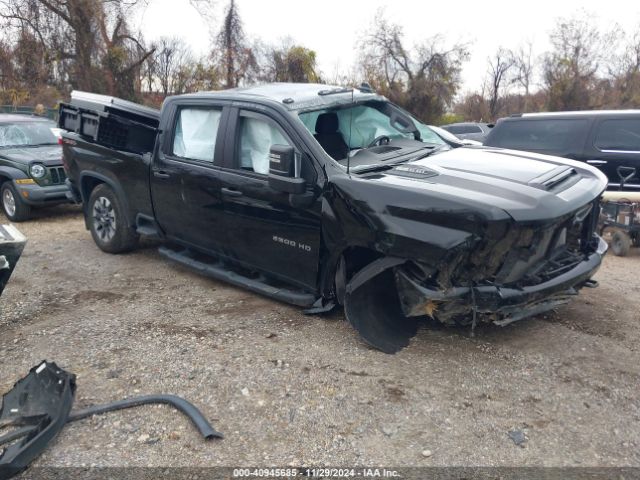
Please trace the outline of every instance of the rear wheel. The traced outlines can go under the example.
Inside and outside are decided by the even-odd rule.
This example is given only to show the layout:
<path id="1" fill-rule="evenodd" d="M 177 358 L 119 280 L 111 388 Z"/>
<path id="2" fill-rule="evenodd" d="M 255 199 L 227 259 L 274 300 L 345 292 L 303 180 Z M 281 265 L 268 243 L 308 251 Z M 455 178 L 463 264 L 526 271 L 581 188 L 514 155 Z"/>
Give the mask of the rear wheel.
<path id="1" fill-rule="evenodd" d="M 87 215 L 92 236 L 95 242 L 100 249 L 108 253 L 121 253 L 132 250 L 137 244 L 138 237 L 135 231 L 127 222 L 124 208 L 119 198 L 109 186 L 102 184 L 96 187 L 92 192 L 88 203 L 86 215 Z"/>
<path id="2" fill-rule="evenodd" d="M 21 222 L 29 219 L 31 215 L 31 207 L 22 200 L 17 191 L 11 182 L 12 181 L 5 181 L 0 188 L 0 193 L 3 210 L 8 219 L 14 222 Z"/>
<path id="3" fill-rule="evenodd" d="M 611 245 L 613 252 L 616 256 L 625 256 L 629 253 L 631 246 L 631 239 L 628 234 L 619 230 L 614 232 L 612 239 L 612 245 Z"/>

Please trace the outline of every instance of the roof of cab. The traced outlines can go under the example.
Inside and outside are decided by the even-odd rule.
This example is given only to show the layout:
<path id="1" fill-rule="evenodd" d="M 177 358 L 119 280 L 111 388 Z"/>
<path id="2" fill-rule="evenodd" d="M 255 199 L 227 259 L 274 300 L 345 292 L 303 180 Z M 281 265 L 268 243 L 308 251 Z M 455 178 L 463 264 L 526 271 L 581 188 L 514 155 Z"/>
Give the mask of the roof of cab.
<path id="1" fill-rule="evenodd" d="M 513 118 L 550 117 L 570 117 L 574 116 L 578 117 L 585 116 L 600 116 L 623 115 L 640 115 L 640 109 L 629 109 L 625 110 L 594 110 L 572 111 L 548 112 L 523 113 L 519 114 L 514 114 L 507 118 Z"/>
<path id="2" fill-rule="evenodd" d="M 39 121 L 48 122 L 53 122 L 50 119 L 33 115 L 15 114 L 8 113 L 10 114 L 0 114 L 0 123 L 6 123 L 29 122 Z"/>
<path id="3" fill-rule="evenodd" d="M 226 99 L 254 101 L 258 99 L 267 100 L 279 103 L 289 110 L 303 110 L 349 103 L 353 101 L 380 100 L 385 100 L 384 97 L 372 92 L 368 92 L 355 88 L 348 88 L 332 85 L 308 83 L 270 83 L 260 85 L 223 90 L 188 94 L 183 96 L 213 96 Z"/>

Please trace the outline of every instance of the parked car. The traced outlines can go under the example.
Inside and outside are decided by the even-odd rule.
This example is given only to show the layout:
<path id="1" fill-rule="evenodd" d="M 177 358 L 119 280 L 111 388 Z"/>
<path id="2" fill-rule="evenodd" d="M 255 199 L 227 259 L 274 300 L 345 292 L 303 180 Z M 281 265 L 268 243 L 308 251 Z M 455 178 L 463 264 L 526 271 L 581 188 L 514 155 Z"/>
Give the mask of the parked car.
<path id="1" fill-rule="evenodd" d="M 29 219 L 32 207 L 39 207 L 68 202 L 68 189 L 65 184 L 66 176 L 62 163 L 62 149 L 59 143 L 57 124 L 50 120 L 32 116 L 9 114 L 0 114 L 0 195 L 3 211 L 11 221 L 17 222 Z"/>
<path id="2" fill-rule="evenodd" d="M 1 295 L 21 255 L 27 239 L 12 225 L 0 225 L 0 295 Z"/>
<path id="3" fill-rule="evenodd" d="M 428 315 L 444 323 L 475 326 L 478 321 L 502 325 L 554 308 L 574 297 L 577 289 L 590 284 L 607 246 L 595 232 L 599 209 L 598 199 L 607 185 L 603 173 L 585 164 L 537 154 L 517 154 L 480 147 L 453 148 L 420 122 L 376 93 L 317 84 L 276 84 L 224 91 L 168 97 L 159 112 L 113 98 L 75 93 L 70 105 L 61 105 L 60 126 L 71 131 L 62 135 L 71 192 L 83 206 L 87 226 L 99 248 L 112 254 L 134 249 L 140 234 L 164 240 L 161 253 L 212 277 L 306 308 L 313 313 L 326 311 L 343 304 L 347 318 L 367 343 L 389 354 L 405 347 L 417 330 L 417 319 Z M 146 144 L 140 140 L 143 131 L 151 133 Z"/>
<path id="4" fill-rule="evenodd" d="M 440 127 L 429 125 L 429 128 L 432 130 L 446 142 L 453 146 L 472 145 L 478 146 L 483 144 L 482 143 L 474 140 L 460 138 L 448 131 Z"/>
<path id="5" fill-rule="evenodd" d="M 606 174 L 609 182 L 609 189 L 618 189 L 623 182 L 625 190 L 640 191 L 640 110 L 619 110 L 615 111 L 587 111 L 522 114 L 500 119 L 486 140 L 485 145 L 489 146 L 543 153 L 585 162 L 598 168 Z"/>
<path id="6" fill-rule="evenodd" d="M 487 123 L 461 122 L 440 126 L 444 129 L 455 135 L 459 138 L 477 141 L 483 143 L 489 133 L 494 125 Z"/>

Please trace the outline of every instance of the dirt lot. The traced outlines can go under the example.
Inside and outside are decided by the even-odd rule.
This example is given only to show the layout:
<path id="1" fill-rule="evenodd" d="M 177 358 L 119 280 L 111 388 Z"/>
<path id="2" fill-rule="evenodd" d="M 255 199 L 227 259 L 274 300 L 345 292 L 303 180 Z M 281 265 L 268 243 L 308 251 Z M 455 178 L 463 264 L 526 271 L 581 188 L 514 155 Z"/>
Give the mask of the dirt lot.
<path id="1" fill-rule="evenodd" d="M 18 226 L 30 239 L 19 265 L 0 302 L 0 392 L 6 391 L 38 361 L 48 359 L 79 375 L 76 405 L 83 406 L 145 393 L 175 393 L 195 402 L 227 438 L 205 443 L 183 417 L 167 407 L 148 407 L 91 418 L 68 426 L 36 464 L 56 466 L 277 465 L 453 465 L 640 466 L 640 299 L 640 252 L 624 259 L 608 256 L 598 276 L 599 289 L 585 289 L 573 304 L 550 314 L 503 328 L 482 327 L 473 339 L 466 330 L 426 325 L 406 350 L 392 357 L 365 347 L 339 313 L 326 317 L 303 315 L 300 310 L 200 276 L 162 258 L 151 245 L 128 255 L 112 256 L 99 251 L 85 230 L 78 208 L 62 207 L 39 212 L 36 220 Z M 514 445 L 507 432 L 520 428 L 529 440 L 521 447 Z"/>

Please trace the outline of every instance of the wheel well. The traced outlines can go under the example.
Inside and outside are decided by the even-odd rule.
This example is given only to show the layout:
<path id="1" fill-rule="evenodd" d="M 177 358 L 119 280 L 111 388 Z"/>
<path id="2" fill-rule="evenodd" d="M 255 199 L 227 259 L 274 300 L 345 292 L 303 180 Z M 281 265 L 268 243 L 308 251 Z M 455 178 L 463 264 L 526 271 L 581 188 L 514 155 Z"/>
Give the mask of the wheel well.
<path id="1" fill-rule="evenodd" d="M 370 263 L 384 255 L 380 253 L 364 247 L 349 247 L 344 250 L 342 255 L 345 261 L 346 273 L 346 279 L 347 281 L 356 273 Z"/>
<path id="2" fill-rule="evenodd" d="M 344 302 L 344 298 L 346 291 L 346 285 L 355 274 L 367 265 L 384 255 L 373 250 L 363 247 L 348 247 L 342 253 L 334 269 L 333 280 L 333 287 L 338 303 L 342 305 Z"/>
<path id="3" fill-rule="evenodd" d="M 10 179 L 10 178 L 3 175 L 0 175 L 0 185 L 2 185 L 5 181 L 9 181 Z"/>
<path id="4" fill-rule="evenodd" d="M 81 190 L 82 198 L 85 203 L 88 201 L 91 194 L 94 189 L 99 185 L 105 183 L 105 182 L 101 180 L 94 177 L 86 177 L 82 179 Z"/>

